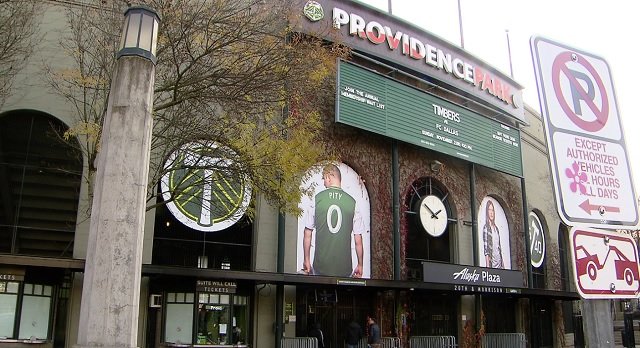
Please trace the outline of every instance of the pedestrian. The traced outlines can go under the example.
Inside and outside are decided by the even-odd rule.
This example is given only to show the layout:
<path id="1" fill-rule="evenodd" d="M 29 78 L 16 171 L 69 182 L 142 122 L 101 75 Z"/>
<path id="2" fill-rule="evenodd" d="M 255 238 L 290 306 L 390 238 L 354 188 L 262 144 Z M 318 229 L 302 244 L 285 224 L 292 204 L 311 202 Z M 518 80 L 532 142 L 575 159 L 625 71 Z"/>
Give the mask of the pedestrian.
<path id="1" fill-rule="evenodd" d="M 380 348 L 381 338 L 381 332 L 379 327 L 371 316 L 367 316 L 367 324 L 369 325 L 368 338 L 368 345 L 372 348 Z"/>
<path id="2" fill-rule="evenodd" d="M 347 348 L 357 348 L 358 345 L 363 336 L 362 328 L 356 321 L 354 317 L 351 317 L 349 322 L 346 327 L 344 337 L 345 343 Z"/>
<path id="3" fill-rule="evenodd" d="M 325 348 L 323 331 L 322 332 L 320 323 L 316 322 L 313 326 L 313 328 L 309 331 L 308 336 L 311 337 L 316 337 L 318 342 L 318 348 Z"/>

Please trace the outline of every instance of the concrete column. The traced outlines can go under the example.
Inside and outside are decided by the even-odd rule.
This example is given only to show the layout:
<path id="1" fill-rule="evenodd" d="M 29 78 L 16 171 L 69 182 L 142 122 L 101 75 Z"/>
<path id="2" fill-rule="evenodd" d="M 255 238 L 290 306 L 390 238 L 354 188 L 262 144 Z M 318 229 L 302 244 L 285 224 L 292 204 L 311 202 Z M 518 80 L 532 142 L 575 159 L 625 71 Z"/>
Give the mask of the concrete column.
<path id="1" fill-rule="evenodd" d="M 582 300 L 583 329 L 585 337 L 585 343 L 588 348 L 600 348 L 615 347 L 613 332 L 613 325 L 610 300 Z"/>
<path id="2" fill-rule="evenodd" d="M 110 347 L 133 348 L 137 343 L 143 237 L 152 125 L 152 105 L 155 65 L 148 59 L 135 56 L 122 56 L 116 64 L 105 121 L 102 132 L 101 146 L 97 161 L 97 168 L 81 304 L 77 347 Z"/>

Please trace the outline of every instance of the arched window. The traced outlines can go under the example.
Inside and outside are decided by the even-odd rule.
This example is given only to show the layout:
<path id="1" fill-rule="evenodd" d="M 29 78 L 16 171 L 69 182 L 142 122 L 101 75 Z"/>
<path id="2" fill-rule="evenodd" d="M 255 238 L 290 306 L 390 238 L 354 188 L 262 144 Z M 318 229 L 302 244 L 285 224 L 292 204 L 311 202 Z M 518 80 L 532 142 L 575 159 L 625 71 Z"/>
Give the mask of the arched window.
<path id="1" fill-rule="evenodd" d="M 13 254 L 62 258 L 72 258 L 80 187 L 83 167 L 82 156 L 77 143 L 65 141 L 60 137 L 69 128 L 58 119 L 45 113 L 21 110 L 10 112 L 0 116 L 0 252 Z"/>
<path id="2" fill-rule="evenodd" d="M 422 177 L 413 182 L 405 197 L 406 212 L 405 217 L 407 231 L 406 244 L 406 264 L 408 271 L 407 279 L 421 279 L 422 271 L 422 261 L 430 261 L 453 262 L 452 237 L 449 225 L 452 214 L 451 206 L 448 199 L 448 193 L 440 184 L 430 177 Z M 425 225 L 420 216 L 421 205 L 426 203 L 432 207 L 425 207 L 428 217 L 434 222 L 438 219 L 443 219 L 432 226 Z"/>
<path id="3" fill-rule="evenodd" d="M 546 286 L 546 264 L 545 259 L 546 255 L 546 241 L 547 229 L 543 216 L 536 211 L 531 211 L 528 216 L 529 230 L 529 239 L 530 255 L 532 267 L 533 288 L 544 289 Z"/>
<path id="4" fill-rule="evenodd" d="M 568 229 L 564 224 L 560 224 L 558 228 L 558 241 L 560 264 L 560 269 L 562 289 L 566 291 L 570 290 L 570 279 L 571 274 L 570 272 L 568 260 L 570 260 L 568 247 Z"/>

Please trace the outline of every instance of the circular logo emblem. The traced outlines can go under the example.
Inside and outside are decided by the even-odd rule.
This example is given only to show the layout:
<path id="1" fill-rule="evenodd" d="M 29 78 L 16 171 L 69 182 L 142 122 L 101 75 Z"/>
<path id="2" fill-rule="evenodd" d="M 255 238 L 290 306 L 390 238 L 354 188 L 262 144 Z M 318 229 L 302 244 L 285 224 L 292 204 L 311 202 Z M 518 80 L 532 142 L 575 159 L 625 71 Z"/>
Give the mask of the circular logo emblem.
<path id="1" fill-rule="evenodd" d="M 244 176 L 238 175 L 236 170 L 232 170 L 235 154 L 230 148 L 219 146 L 213 142 L 192 142 L 184 145 L 170 156 L 164 166 L 166 173 L 162 178 L 161 185 L 162 193 L 170 212 L 181 222 L 188 227 L 201 231 L 207 232 L 220 231 L 234 224 L 243 216 L 248 206 L 251 195 L 251 188 Z"/>
<path id="2" fill-rule="evenodd" d="M 303 12 L 308 19 L 313 22 L 316 22 L 324 18 L 324 11 L 322 7 L 318 2 L 314 1 L 308 1 L 305 5 L 303 11 Z"/>
<path id="3" fill-rule="evenodd" d="M 543 264 L 545 253 L 545 243 L 543 227 L 541 222 L 536 213 L 530 211 L 529 216 L 529 231 L 530 245 L 531 263 L 533 267 L 539 268 Z"/>

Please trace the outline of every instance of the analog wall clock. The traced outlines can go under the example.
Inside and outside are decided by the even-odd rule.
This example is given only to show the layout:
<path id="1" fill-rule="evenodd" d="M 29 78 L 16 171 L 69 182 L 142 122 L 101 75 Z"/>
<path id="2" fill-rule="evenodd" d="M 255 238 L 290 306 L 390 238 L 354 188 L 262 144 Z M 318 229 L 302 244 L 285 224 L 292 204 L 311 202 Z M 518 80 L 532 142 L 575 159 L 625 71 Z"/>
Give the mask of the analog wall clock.
<path id="1" fill-rule="evenodd" d="M 420 202 L 418 212 L 421 224 L 430 236 L 439 237 L 445 232 L 448 220 L 446 209 L 442 201 L 436 195 L 427 195 Z"/>

